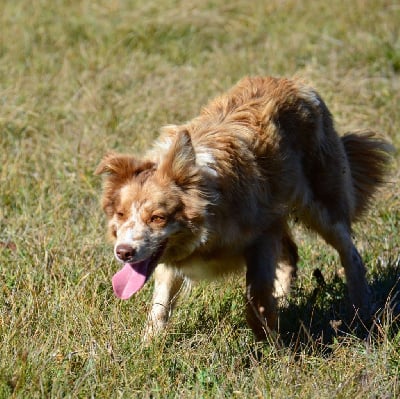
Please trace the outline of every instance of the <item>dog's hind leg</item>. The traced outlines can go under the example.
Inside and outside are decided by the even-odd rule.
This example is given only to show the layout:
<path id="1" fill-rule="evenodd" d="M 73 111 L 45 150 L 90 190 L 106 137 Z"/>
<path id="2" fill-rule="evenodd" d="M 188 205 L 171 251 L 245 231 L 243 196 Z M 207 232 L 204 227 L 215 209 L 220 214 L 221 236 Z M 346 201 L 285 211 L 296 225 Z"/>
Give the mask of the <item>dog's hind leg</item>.
<path id="1" fill-rule="evenodd" d="M 349 227 L 343 224 L 338 224 L 330 227 L 328 232 L 324 234 L 324 239 L 338 251 L 342 264 L 344 268 L 349 295 L 350 303 L 355 313 L 364 321 L 369 321 L 371 316 L 371 293 L 366 278 L 366 270 L 361 257 L 354 244 L 351 236 L 351 232 Z"/>
<path id="2" fill-rule="evenodd" d="M 352 239 L 350 223 L 346 217 L 338 218 L 337 215 L 333 216 L 334 211 L 330 212 L 327 208 L 321 209 L 316 205 L 309 208 L 313 210 L 308 214 L 306 223 L 323 237 L 327 243 L 336 249 L 340 257 L 341 262 L 344 268 L 348 290 L 350 302 L 354 312 L 364 321 L 369 321 L 371 316 L 370 291 L 366 278 L 366 270 L 360 255 L 355 246 Z M 338 202 L 338 208 L 340 208 L 340 202 Z"/>
<path id="3" fill-rule="evenodd" d="M 302 221 L 322 236 L 326 242 L 337 250 L 344 268 L 347 282 L 350 304 L 356 314 L 366 321 L 370 319 L 370 290 L 367 283 L 365 267 L 351 237 L 351 224 L 357 204 L 355 193 L 355 187 L 347 153 L 334 132 L 333 127 L 329 128 L 329 120 L 325 125 L 325 136 L 323 145 L 312 155 L 303 159 L 304 174 L 303 185 L 303 194 L 298 204 L 299 216 Z M 348 153 L 357 152 L 355 139 L 351 139 L 352 144 L 348 143 Z M 367 163 L 364 158 L 366 164 L 362 169 L 367 178 Z"/>
<path id="4" fill-rule="evenodd" d="M 163 264 L 159 264 L 154 273 L 154 291 L 153 295 L 152 306 L 148 316 L 147 324 L 145 329 L 144 340 L 145 342 L 149 342 L 155 336 L 164 330 L 172 313 L 174 306 L 183 287 L 184 278 L 177 273 L 174 269 Z"/>
<path id="5" fill-rule="evenodd" d="M 275 329 L 276 323 L 276 300 L 274 296 L 274 285 L 276 265 L 280 255 L 281 247 L 281 234 L 278 228 L 278 233 L 271 228 L 270 234 L 266 234 L 261 237 L 247 249 L 245 256 L 247 269 L 246 276 L 246 298 L 247 296 L 246 311 L 247 321 L 256 336 L 257 340 L 264 340 L 270 331 Z"/>

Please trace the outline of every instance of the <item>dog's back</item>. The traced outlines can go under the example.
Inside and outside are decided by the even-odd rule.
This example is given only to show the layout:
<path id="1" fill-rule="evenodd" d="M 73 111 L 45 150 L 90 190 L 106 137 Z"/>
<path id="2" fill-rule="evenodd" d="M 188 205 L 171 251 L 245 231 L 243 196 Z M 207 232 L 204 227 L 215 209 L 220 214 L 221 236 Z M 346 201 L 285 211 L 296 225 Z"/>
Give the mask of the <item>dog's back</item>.
<path id="1" fill-rule="evenodd" d="M 270 213 L 286 213 L 293 205 L 297 208 L 307 208 L 318 202 L 331 209 L 331 216 L 351 222 L 362 214 L 375 191 L 384 181 L 390 156 L 390 146 L 371 131 L 356 132 L 339 137 L 335 130 L 330 112 L 316 91 L 299 80 L 256 77 L 243 79 L 227 93 L 217 98 L 202 110 L 202 114 L 184 127 L 189 131 L 195 150 L 201 154 L 208 152 L 209 166 L 215 170 L 222 188 L 227 188 L 224 198 L 229 199 L 237 215 L 243 207 L 242 195 L 245 191 L 251 215 L 260 220 L 257 210 L 265 203 Z M 247 226 L 252 217 L 247 213 L 244 217 Z"/>
<path id="2" fill-rule="evenodd" d="M 238 236 L 243 241 L 247 232 L 251 232 L 250 240 L 275 219 L 284 218 L 293 207 L 302 209 L 311 206 L 312 201 L 322 202 L 333 209 L 337 209 L 338 217 L 346 217 L 355 213 L 354 191 L 351 172 L 343 144 L 334 129 L 330 113 L 319 95 L 310 87 L 297 80 L 255 77 L 243 79 L 227 93 L 215 99 L 203 109 L 199 117 L 180 127 L 174 127 L 166 133 L 169 140 L 181 130 L 186 130 L 190 136 L 198 164 L 203 172 L 212 196 L 219 199 L 217 205 L 213 210 L 214 216 L 212 229 L 220 241 L 222 236 L 236 247 Z M 337 192 L 344 197 L 341 206 L 337 206 Z"/>

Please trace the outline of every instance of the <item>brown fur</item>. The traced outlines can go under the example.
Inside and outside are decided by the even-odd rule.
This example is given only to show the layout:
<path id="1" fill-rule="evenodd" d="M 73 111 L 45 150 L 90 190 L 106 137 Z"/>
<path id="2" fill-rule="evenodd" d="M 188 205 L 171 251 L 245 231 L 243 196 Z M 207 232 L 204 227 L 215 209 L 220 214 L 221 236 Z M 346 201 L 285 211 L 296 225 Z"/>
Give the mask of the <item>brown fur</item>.
<path id="1" fill-rule="evenodd" d="M 181 126 L 166 126 L 159 139 L 141 162 L 128 155 L 110 154 L 103 159 L 95 172 L 107 174 L 102 201 L 116 245 L 127 245 L 135 251 L 135 261 L 152 255 L 159 248 L 164 248 L 155 275 L 155 291 L 146 334 L 149 338 L 165 326 L 184 279 L 211 278 L 246 266 L 247 320 L 258 338 L 263 339 L 267 331 L 276 327 L 276 297 L 285 294 L 296 274 L 297 248 L 291 237 L 287 222 L 291 211 L 295 208 L 299 219 L 316 231 L 337 250 L 346 272 L 351 304 L 362 317 L 369 317 L 369 290 L 365 277 L 365 269 L 351 238 L 351 223 L 364 212 L 375 190 L 383 182 L 391 147 L 372 132 L 352 133 L 340 138 L 335 131 L 329 110 L 316 92 L 298 80 L 255 77 L 243 79 L 226 94 L 217 98 L 202 110 L 200 116 Z"/>

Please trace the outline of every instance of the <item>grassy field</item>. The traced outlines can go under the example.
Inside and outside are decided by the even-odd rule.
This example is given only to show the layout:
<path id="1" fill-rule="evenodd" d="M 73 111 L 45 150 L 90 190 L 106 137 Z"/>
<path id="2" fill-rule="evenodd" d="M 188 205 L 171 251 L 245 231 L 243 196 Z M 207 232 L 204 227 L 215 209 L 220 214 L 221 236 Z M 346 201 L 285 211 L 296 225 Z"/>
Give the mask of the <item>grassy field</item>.
<path id="1" fill-rule="evenodd" d="M 400 143 L 400 7 L 397 1 L 375 0 L 354 1 L 236 0 L 232 1 L 52 0 L 5 0 L 0 3 L 0 398 L 129 398 L 133 397 L 154 398 L 391 398 L 400 397 L 400 175 L 398 167 L 400 158 L 396 152 L 389 184 L 378 194 L 373 208 L 355 228 L 356 241 L 369 270 L 368 277 L 374 291 L 377 321 L 371 330 L 350 328 L 345 310 L 346 290 L 337 257 L 325 244 L 300 228 L 295 231 L 301 254 L 299 279 L 287 305 L 281 309 L 279 340 L 256 345 L 243 317 L 244 280 L 236 278 L 196 286 L 177 310 L 167 334 L 146 348 L 141 345 L 140 338 L 151 295 L 151 284 L 131 300 L 124 302 L 114 298 L 110 278 L 117 269 L 110 246 L 105 242 L 105 221 L 99 206 L 101 180 L 92 173 L 106 150 L 140 153 L 157 136 L 160 125 L 182 122 L 196 115 L 207 100 L 225 90 L 244 75 L 303 76 L 319 90 L 332 111 L 339 131 L 370 127 L 380 131 L 399 149 Z M 312 276 L 318 267 L 326 284 Z"/>

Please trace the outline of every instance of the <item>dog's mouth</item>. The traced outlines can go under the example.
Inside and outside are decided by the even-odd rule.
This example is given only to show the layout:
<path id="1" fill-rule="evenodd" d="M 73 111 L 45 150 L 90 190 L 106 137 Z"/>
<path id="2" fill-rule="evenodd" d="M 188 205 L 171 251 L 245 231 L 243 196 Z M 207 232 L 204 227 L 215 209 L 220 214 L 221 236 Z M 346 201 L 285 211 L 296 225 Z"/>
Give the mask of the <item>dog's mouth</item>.
<path id="1" fill-rule="evenodd" d="M 165 249 L 165 243 L 158 248 L 159 249 L 148 258 L 134 263 L 124 263 L 124 266 L 112 277 L 112 283 L 114 292 L 117 297 L 125 300 L 129 298 L 143 287 L 152 274 Z"/>

